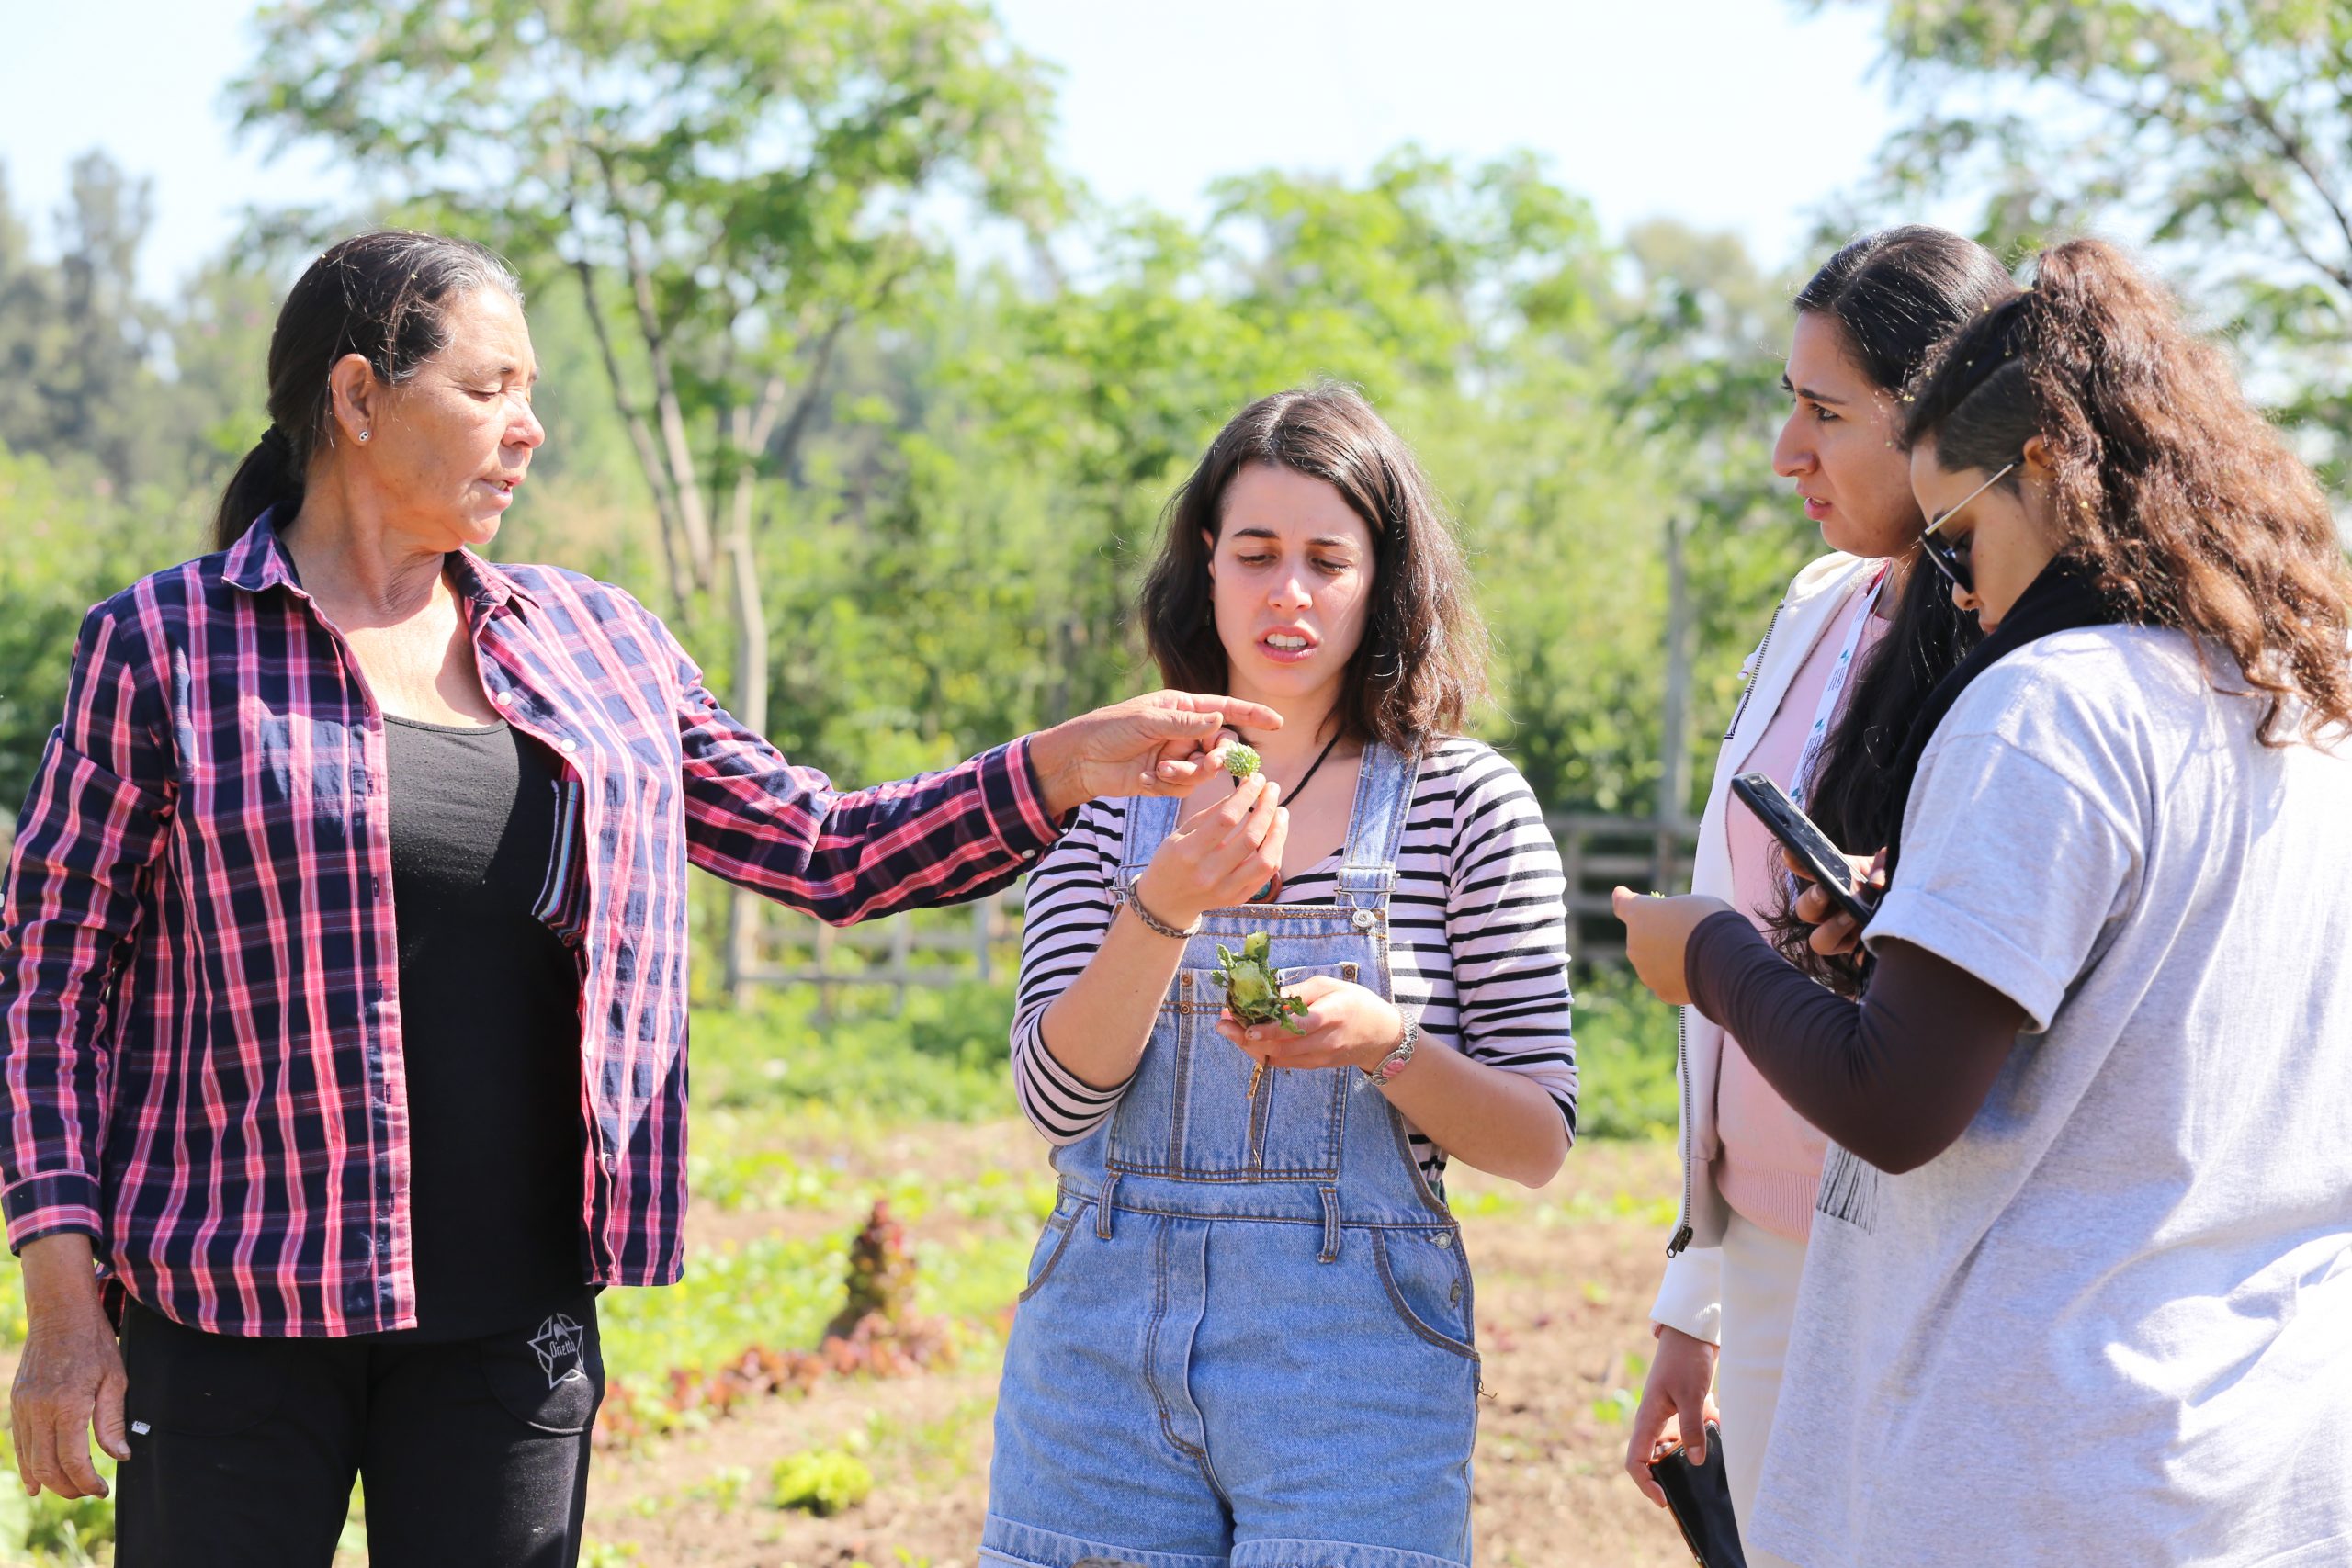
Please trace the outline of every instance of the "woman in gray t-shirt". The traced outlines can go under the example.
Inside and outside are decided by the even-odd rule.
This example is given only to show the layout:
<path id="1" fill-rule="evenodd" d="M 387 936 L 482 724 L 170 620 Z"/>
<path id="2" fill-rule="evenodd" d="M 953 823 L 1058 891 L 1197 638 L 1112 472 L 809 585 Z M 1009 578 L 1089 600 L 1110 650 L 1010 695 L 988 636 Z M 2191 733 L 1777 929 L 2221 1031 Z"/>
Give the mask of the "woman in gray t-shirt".
<path id="1" fill-rule="evenodd" d="M 1929 549 L 1988 637 L 1934 695 L 1900 759 L 1914 775 L 1888 890 L 1863 934 L 1877 968 L 1859 1005 L 1813 987 L 1712 900 L 1619 898 L 1635 965 L 1662 997 L 1690 1000 L 1744 1041 L 1763 1077 L 1837 1142 L 1826 1168 L 1757 1522 L 1756 1543 L 1804 1565 L 2019 1562 L 2313 1565 L 2352 1555 L 2352 983 L 2339 977 L 2352 943 L 2352 678 L 2346 560 L 2319 487 L 2242 397 L 2219 350 L 2188 335 L 2172 301 L 2107 245 L 2079 241 L 2042 254 L 2036 282 L 1966 328 L 1916 389 L 1905 432 Z M 1842 919 L 1815 941 L 1850 942 Z"/>

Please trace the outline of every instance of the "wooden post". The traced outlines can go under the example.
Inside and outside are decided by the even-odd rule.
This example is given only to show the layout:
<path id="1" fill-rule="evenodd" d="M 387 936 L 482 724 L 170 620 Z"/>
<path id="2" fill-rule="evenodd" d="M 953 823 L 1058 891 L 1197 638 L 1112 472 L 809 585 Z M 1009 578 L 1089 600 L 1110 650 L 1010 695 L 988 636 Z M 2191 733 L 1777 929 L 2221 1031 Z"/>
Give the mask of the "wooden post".
<path id="1" fill-rule="evenodd" d="M 1686 517 L 1669 516 L 1666 529 L 1668 591 L 1665 691 L 1661 715 L 1660 769 L 1657 797 L 1653 889 L 1667 893 L 1679 892 L 1679 838 L 1690 787 L 1688 730 L 1693 673 L 1693 628 L 1685 553 L 1691 525 Z"/>
<path id="2" fill-rule="evenodd" d="M 831 960 L 838 932 L 832 925 L 820 922 L 812 946 L 812 965 L 818 976 L 819 1002 L 816 1016 L 820 1021 L 829 1021 L 832 1015 L 833 979 L 831 974 Z"/>
<path id="3" fill-rule="evenodd" d="M 757 419 L 748 408 L 733 410 L 738 463 L 727 545 L 730 573 L 737 647 L 733 713 L 753 734 L 765 734 L 769 720 L 769 640 L 752 535 L 754 491 L 752 443 L 755 423 L 773 423 L 773 411 L 764 408 Z M 725 966 L 731 1004 L 740 1010 L 750 1003 L 752 986 L 747 976 L 756 962 L 759 930 L 763 917 L 762 899 L 745 888 L 730 887 Z M 782 398 L 779 385 L 771 402 Z"/>
<path id="4" fill-rule="evenodd" d="M 891 919 L 890 949 L 890 971 L 894 979 L 893 1017 L 901 1016 L 905 1010 L 912 952 L 912 918 L 910 914 L 901 914 Z"/>

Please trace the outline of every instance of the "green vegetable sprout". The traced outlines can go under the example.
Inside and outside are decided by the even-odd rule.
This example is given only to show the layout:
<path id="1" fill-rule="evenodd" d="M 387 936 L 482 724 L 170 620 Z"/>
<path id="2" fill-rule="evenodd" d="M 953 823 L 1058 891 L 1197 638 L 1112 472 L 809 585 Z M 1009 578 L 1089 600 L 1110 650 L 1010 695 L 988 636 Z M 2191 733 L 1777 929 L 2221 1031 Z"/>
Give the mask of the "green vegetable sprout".
<path id="1" fill-rule="evenodd" d="M 1308 1010 L 1302 998 L 1283 994 L 1269 961 L 1271 943 L 1268 934 L 1261 931 L 1247 935 L 1239 956 L 1221 943 L 1217 945 L 1220 976 L 1231 1011 L 1245 1024 L 1280 1023 L 1293 1034 L 1304 1034 L 1305 1027 L 1295 1021 Z"/>
<path id="2" fill-rule="evenodd" d="M 1237 744 L 1227 749 L 1224 766 L 1237 783 L 1245 780 L 1259 771 L 1261 764 L 1261 759 L 1255 749 L 1245 744 Z"/>
<path id="3" fill-rule="evenodd" d="M 1297 1020 L 1309 1010 L 1303 998 L 1283 993 L 1270 961 L 1272 941 L 1265 931 L 1248 934 L 1238 957 L 1222 943 L 1217 944 L 1220 980 L 1226 992 L 1227 1006 L 1237 1019 L 1246 1024 L 1278 1023 L 1293 1035 L 1303 1035 L 1306 1030 Z M 1253 1071 L 1247 1090 L 1253 1100 L 1264 1075 L 1265 1064 L 1260 1060 Z"/>

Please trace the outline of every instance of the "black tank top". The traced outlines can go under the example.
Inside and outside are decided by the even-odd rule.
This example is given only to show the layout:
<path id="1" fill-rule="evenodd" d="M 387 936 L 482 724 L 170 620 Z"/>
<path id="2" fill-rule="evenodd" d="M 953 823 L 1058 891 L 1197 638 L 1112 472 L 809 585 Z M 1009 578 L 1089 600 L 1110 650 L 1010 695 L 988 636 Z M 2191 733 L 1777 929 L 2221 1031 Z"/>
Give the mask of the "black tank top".
<path id="1" fill-rule="evenodd" d="M 392 888 L 399 952 L 398 981 L 410 1126 L 411 1198 L 421 1338 L 475 1337 L 536 1320 L 560 1302 L 576 1298 L 585 1277 L 582 1211 L 584 1138 L 576 959 L 535 913 L 556 847 L 562 773 L 549 753 L 509 725 L 460 729 L 387 716 Z"/>

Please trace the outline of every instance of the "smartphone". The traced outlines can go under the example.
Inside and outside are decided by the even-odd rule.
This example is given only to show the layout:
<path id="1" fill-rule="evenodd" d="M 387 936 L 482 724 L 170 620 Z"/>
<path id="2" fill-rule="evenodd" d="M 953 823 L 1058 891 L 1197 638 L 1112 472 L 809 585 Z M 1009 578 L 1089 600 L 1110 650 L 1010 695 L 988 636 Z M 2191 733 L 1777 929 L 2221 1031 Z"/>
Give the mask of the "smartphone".
<path id="1" fill-rule="evenodd" d="M 1848 861 L 1820 829 L 1806 818 L 1777 783 L 1763 773 L 1750 773 L 1735 776 L 1730 789 L 1816 883 L 1827 891 L 1838 907 L 1860 925 L 1867 924 L 1875 908 L 1858 882 Z"/>
<path id="2" fill-rule="evenodd" d="M 1679 1444 L 1649 1467 L 1652 1476 L 1667 1497 L 1669 1509 L 1699 1568 L 1747 1568 L 1736 1526 L 1722 1452 L 1720 1426 L 1710 1421 L 1707 1427 L 1707 1457 L 1704 1465 L 1693 1464 L 1687 1449 Z"/>

